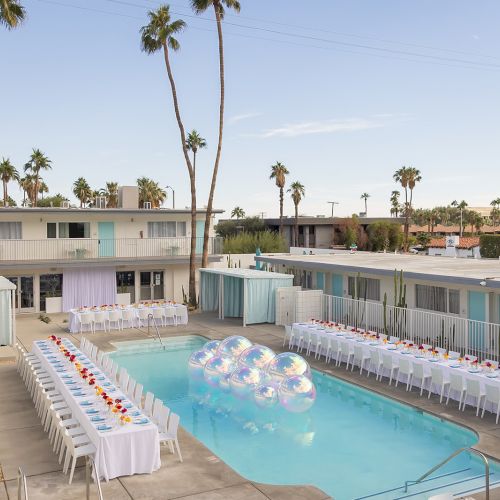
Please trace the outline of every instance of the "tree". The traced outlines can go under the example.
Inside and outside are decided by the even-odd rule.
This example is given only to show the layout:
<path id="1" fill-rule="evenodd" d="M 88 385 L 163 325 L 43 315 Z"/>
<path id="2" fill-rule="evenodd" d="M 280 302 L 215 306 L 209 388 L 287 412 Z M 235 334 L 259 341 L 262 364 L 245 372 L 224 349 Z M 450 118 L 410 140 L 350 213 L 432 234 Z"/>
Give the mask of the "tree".
<path id="1" fill-rule="evenodd" d="M 400 211 L 400 206 L 399 202 L 400 192 L 395 190 L 391 193 L 390 201 L 391 205 L 390 213 L 392 217 L 393 216 L 398 217 L 398 215 Z"/>
<path id="2" fill-rule="evenodd" d="M 196 294 L 195 272 L 196 246 L 196 186 L 194 169 L 189 158 L 185 131 L 180 112 L 175 82 L 170 63 L 170 50 L 177 52 L 181 46 L 175 36 L 185 28 L 185 22 L 181 20 L 172 21 L 168 5 L 162 5 L 155 11 L 148 11 L 149 24 L 141 28 L 141 49 L 149 55 L 163 49 L 164 59 L 171 90 L 175 114 L 180 135 L 182 149 L 190 180 L 191 198 L 191 231 L 189 277 L 189 303 L 193 306 L 197 305 Z M 205 227 L 202 266 L 206 267 L 208 260 L 208 228 Z M 210 224 L 211 204 L 209 198 L 209 208 L 207 208 L 207 219 L 205 225 Z M 207 235 L 206 244 L 207 258 L 205 263 L 205 234 Z"/>
<path id="3" fill-rule="evenodd" d="M 41 180 L 40 175 L 41 170 L 51 170 L 51 161 L 41 150 L 37 148 L 33 148 L 32 153 L 29 160 L 24 167 L 24 171 L 34 176 L 35 185 L 32 191 L 32 197 L 31 202 L 32 206 L 36 207 L 38 198 L 39 190 L 39 185 Z"/>
<path id="4" fill-rule="evenodd" d="M 27 206 L 29 200 L 29 204 L 33 205 L 31 201 L 34 197 L 35 184 L 36 178 L 33 174 L 27 174 L 19 180 L 19 185 L 23 192 L 23 201 L 22 206 Z"/>
<path id="5" fill-rule="evenodd" d="M 16 201 L 12 198 L 9 195 L 7 199 L 7 204 L 2 200 L 0 200 L 0 207 L 16 207 L 17 205 Z"/>
<path id="6" fill-rule="evenodd" d="M 8 185 L 9 181 L 19 181 L 20 179 L 19 173 L 15 167 L 12 164 L 8 158 L 2 158 L 2 161 L 0 163 L 0 178 L 3 184 L 3 207 L 9 206 Z"/>
<path id="7" fill-rule="evenodd" d="M 204 138 L 199 135 L 196 130 L 193 129 L 187 136 L 186 145 L 187 149 L 193 153 L 193 163 L 192 161 L 193 167 L 194 175 L 196 175 L 196 157 L 199 150 L 207 147 L 207 144 Z"/>
<path id="8" fill-rule="evenodd" d="M 69 201 L 69 199 L 60 193 L 57 193 L 56 195 L 50 196 L 45 197 L 43 200 L 39 200 L 38 205 L 40 207 L 61 207 L 63 202 L 68 201 Z"/>
<path id="9" fill-rule="evenodd" d="M 167 195 L 166 191 L 161 188 L 158 183 L 146 177 L 142 177 L 137 179 L 137 183 L 139 190 L 139 203 L 142 208 L 146 202 L 151 203 L 151 208 L 159 208 L 166 199 Z"/>
<path id="10" fill-rule="evenodd" d="M 207 267 L 208 263 L 208 242 L 210 222 L 212 215 L 213 202 L 219 165 L 222 149 L 223 130 L 224 118 L 225 92 L 224 61 L 224 49 L 222 27 L 222 22 L 225 13 L 224 8 L 225 7 L 239 13 L 240 9 L 240 4 L 238 0 L 191 0 L 191 4 L 196 14 L 203 14 L 208 8 L 213 7 L 215 15 L 218 37 L 219 59 L 220 96 L 219 113 L 219 129 L 218 142 L 211 183 L 206 213 L 202 259 L 202 267 Z"/>
<path id="11" fill-rule="evenodd" d="M 294 239 L 294 246 L 299 246 L 299 237 L 298 214 L 298 206 L 302 199 L 305 195 L 305 189 L 303 185 L 298 181 L 294 181 L 290 186 L 287 192 L 291 193 L 291 197 L 293 201 L 295 209 Z"/>
<path id="12" fill-rule="evenodd" d="M 417 182 L 420 182 L 422 178 L 420 171 L 412 167 L 406 167 L 404 166 L 395 172 L 393 176 L 394 180 L 400 184 L 404 190 L 405 196 L 405 200 L 403 213 L 405 218 L 404 229 L 404 239 L 403 248 L 405 252 L 408 252 L 409 246 L 409 221 L 412 211 L 412 207 L 413 191 Z M 408 191 L 410 195 L 408 199 Z"/>
<path id="13" fill-rule="evenodd" d="M 275 164 L 271 166 L 271 170 L 270 179 L 274 179 L 276 185 L 279 189 L 280 215 L 280 219 L 279 230 L 281 237 L 283 234 L 283 210 L 284 192 L 284 188 L 286 181 L 286 177 L 289 173 L 288 169 L 286 168 L 284 164 L 280 162 L 276 162 Z"/>
<path id="14" fill-rule="evenodd" d="M 106 189 L 104 190 L 104 194 L 106 197 L 106 206 L 109 208 L 118 208 L 118 182 L 106 182 Z"/>
<path id="15" fill-rule="evenodd" d="M 500 209 L 495 207 L 490 211 L 490 217 L 492 222 L 493 228 L 494 233 L 496 233 L 496 227 L 500 218 Z"/>
<path id="16" fill-rule="evenodd" d="M 92 194 L 92 190 L 89 185 L 85 178 L 79 177 L 73 184 L 73 193 L 80 202 L 80 208 L 83 208 L 84 204 L 88 203 L 90 201 Z"/>
<path id="17" fill-rule="evenodd" d="M 241 207 L 237 206 L 232 210 L 231 214 L 231 218 L 237 217 L 236 218 L 237 220 L 241 219 L 245 217 L 245 213 L 243 209 Z"/>
<path id="18" fill-rule="evenodd" d="M 468 203 L 464 200 L 463 199 L 460 203 L 456 200 L 452 201 L 451 206 L 456 208 L 457 214 L 459 217 L 460 232 L 460 236 L 462 236 L 463 232 L 464 218 L 464 213 L 465 209 L 468 205 Z"/>
<path id="19" fill-rule="evenodd" d="M 423 248 L 427 248 L 431 240 L 431 235 L 428 233 L 418 233 L 416 237 L 417 243 L 423 247 Z"/>
<path id="20" fill-rule="evenodd" d="M 48 193 L 49 191 L 48 185 L 43 181 L 42 180 L 39 184 L 39 187 L 38 192 L 41 196 L 42 201 L 44 198 L 44 193 Z"/>
<path id="21" fill-rule="evenodd" d="M 10 30 L 18 27 L 24 20 L 26 16 L 26 12 L 24 7 L 20 3 L 18 0 L 0 0 L 0 25 L 4 25 Z"/>
<path id="22" fill-rule="evenodd" d="M 370 194 L 366 193 L 366 192 L 362 194 L 360 198 L 364 200 L 365 208 L 365 215 L 367 215 L 367 201 L 370 196 Z"/>

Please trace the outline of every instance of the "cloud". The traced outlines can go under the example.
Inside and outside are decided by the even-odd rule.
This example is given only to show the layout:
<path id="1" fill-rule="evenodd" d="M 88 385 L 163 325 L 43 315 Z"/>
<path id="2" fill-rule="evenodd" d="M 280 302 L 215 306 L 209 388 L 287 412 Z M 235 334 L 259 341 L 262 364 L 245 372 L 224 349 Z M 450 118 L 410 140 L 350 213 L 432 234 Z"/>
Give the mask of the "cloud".
<path id="1" fill-rule="evenodd" d="M 228 123 L 232 124 L 248 119 L 254 118 L 262 115 L 262 113 L 258 112 L 248 112 L 250 113 L 245 113 L 233 116 L 228 119 Z"/>
<path id="2" fill-rule="evenodd" d="M 263 138 L 282 137 L 296 137 L 306 135 L 325 134 L 343 132 L 351 132 L 360 131 L 383 127 L 385 126 L 385 120 L 378 120 L 362 118 L 351 118 L 343 120 L 331 120 L 315 121 L 287 124 L 281 127 L 266 130 L 262 133 L 258 135 Z"/>

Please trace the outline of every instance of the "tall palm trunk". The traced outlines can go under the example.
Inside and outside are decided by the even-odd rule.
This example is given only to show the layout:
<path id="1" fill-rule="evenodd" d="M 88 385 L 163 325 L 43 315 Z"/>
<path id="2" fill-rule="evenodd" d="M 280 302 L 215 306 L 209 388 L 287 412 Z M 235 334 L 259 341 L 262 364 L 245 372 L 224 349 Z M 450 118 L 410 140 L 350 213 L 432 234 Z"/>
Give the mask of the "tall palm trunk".
<path id="1" fill-rule="evenodd" d="M 280 216 L 279 231 L 281 236 L 283 236 L 283 210 L 284 196 L 283 187 L 280 187 Z"/>
<path id="2" fill-rule="evenodd" d="M 223 132 L 224 114 L 225 89 L 224 72 L 224 59 L 223 40 L 220 11 L 218 3 L 214 3 L 214 7 L 217 27 L 219 50 L 220 96 L 219 121 L 219 132 L 218 143 L 211 184 L 207 206 L 204 233 L 202 261 L 202 267 L 208 267 L 208 254 L 209 232 L 213 205 L 213 201 L 219 165 L 222 147 Z"/>
<path id="3" fill-rule="evenodd" d="M 365 200 L 365 214 L 367 214 L 367 199 L 365 198 L 364 202 Z"/>
<path id="4" fill-rule="evenodd" d="M 299 204 L 295 203 L 295 232 L 294 230 L 295 246 L 298 247 L 299 245 L 299 235 L 298 216 L 298 205 Z"/>
<path id="5" fill-rule="evenodd" d="M 6 180 L 3 180 L 3 193 L 4 207 L 8 206 L 7 205 L 8 194 L 7 191 L 7 184 Z"/>
<path id="6" fill-rule="evenodd" d="M 409 222 L 409 216 L 408 195 L 408 190 L 406 186 L 405 189 L 405 217 L 404 238 L 404 243 L 403 248 L 406 253 L 408 250 L 408 244 Z"/>
<path id="7" fill-rule="evenodd" d="M 164 52 L 164 57 L 168 76 L 171 88 L 175 114 L 180 134 L 183 152 L 190 179 L 191 199 L 191 228 L 190 251 L 189 274 L 189 303 L 196 307 L 196 284 L 195 280 L 196 248 L 196 191 L 194 171 L 187 150 L 185 132 L 180 114 L 177 95 L 176 88 L 170 65 L 168 48 L 165 43 L 163 46 Z"/>

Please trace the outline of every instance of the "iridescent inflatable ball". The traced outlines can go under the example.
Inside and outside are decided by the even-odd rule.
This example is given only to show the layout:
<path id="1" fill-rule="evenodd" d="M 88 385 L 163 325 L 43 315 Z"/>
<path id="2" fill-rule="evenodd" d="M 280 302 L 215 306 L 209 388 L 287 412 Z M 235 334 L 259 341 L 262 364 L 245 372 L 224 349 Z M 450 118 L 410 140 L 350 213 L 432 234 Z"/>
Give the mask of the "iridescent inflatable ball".
<path id="1" fill-rule="evenodd" d="M 220 344 L 218 348 L 217 354 L 228 357 L 238 358 L 243 351 L 252 345 L 251 341 L 244 337 L 240 336 L 230 336 L 223 340 Z"/>
<path id="2" fill-rule="evenodd" d="M 214 387 L 218 387 L 221 376 L 225 375 L 229 375 L 235 368 L 235 364 L 233 360 L 227 357 L 217 355 L 208 360 L 204 368 L 204 377 L 207 383 L 208 383 Z"/>
<path id="3" fill-rule="evenodd" d="M 238 360 L 239 364 L 260 369 L 265 370 L 270 362 L 276 355 L 271 349 L 265 346 L 259 345 L 253 345 L 243 351 L 240 356 Z"/>
<path id="4" fill-rule="evenodd" d="M 206 343 L 205 343 L 202 349 L 208 351 L 212 352 L 213 355 L 215 355 L 221 342 L 220 340 L 213 340 Z"/>
<path id="5" fill-rule="evenodd" d="M 257 406 L 261 408 L 272 408 L 277 404 L 278 400 L 278 391 L 275 386 L 271 385 L 264 384 L 259 386 L 255 389 L 254 396 L 254 400 Z"/>
<path id="6" fill-rule="evenodd" d="M 219 381 L 219 388 L 224 392 L 228 393 L 231 391 L 230 382 L 229 384 L 230 376 L 231 375 L 221 375 Z"/>
<path id="7" fill-rule="evenodd" d="M 259 369 L 245 366 L 238 366 L 231 374 L 229 381 L 231 392 L 234 396 L 240 399 L 245 399 L 250 397 L 261 380 L 261 372 Z"/>
<path id="8" fill-rule="evenodd" d="M 316 396 L 316 390 L 314 385 L 310 379 L 303 375 L 297 375 L 285 379 L 280 386 L 278 390 L 279 403 L 287 410 L 296 413 L 306 412 L 314 403 Z"/>
<path id="9" fill-rule="evenodd" d="M 311 373 L 309 365 L 305 359 L 296 353 L 286 352 L 278 355 L 273 359 L 271 361 L 268 367 L 268 372 L 272 377 L 274 379 L 280 381 L 285 378 L 297 375 L 303 375 L 310 379 Z"/>
<path id="10" fill-rule="evenodd" d="M 193 352 L 189 359 L 188 364 L 190 375 L 196 378 L 202 379 L 204 375 L 204 368 L 206 363 L 213 357 L 213 353 L 204 349 L 202 349 L 197 351 Z"/>

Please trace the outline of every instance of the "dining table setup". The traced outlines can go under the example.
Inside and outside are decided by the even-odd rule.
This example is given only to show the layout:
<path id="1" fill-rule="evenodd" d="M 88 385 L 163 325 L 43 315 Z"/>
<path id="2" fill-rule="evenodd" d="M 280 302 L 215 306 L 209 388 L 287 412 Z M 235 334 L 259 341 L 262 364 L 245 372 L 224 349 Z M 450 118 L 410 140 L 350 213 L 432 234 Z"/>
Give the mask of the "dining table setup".
<path id="1" fill-rule="evenodd" d="M 158 427 L 125 395 L 123 390 L 114 382 L 85 354 L 74 346 L 70 339 L 52 336 L 45 340 L 34 341 L 31 352 L 37 357 L 43 368 L 50 376 L 57 390 L 71 410 L 72 416 L 84 430 L 95 449 L 95 472 L 99 477 L 107 481 L 117 477 L 135 474 L 151 473 L 161 467 Z"/>
<path id="2" fill-rule="evenodd" d="M 129 305 L 111 304 L 105 304 L 98 306 L 83 306 L 71 309 L 69 313 L 68 321 L 70 333 L 75 333 L 92 330 L 92 331 L 103 330 L 114 328 L 119 330 L 147 325 L 149 315 L 153 316 L 157 326 L 171 326 L 184 325 L 188 323 L 188 310 L 186 305 L 177 303 L 173 301 L 160 300 L 162 301 L 142 302 Z"/>
<path id="3" fill-rule="evenodd" d="M 410 340 L 406 340 L 332 322 L 317 320 L 311 320 L 307 322 L 296 323 L 292 324 L 292 335 L 290 339 L 290 348 L 294 347 L 301 351 L 305 349 L 317 357 L 327 354 L 327 350 L 332 348 L 332 339 L 336 340 L 339 347 L 337 354 L 341 357 L 340 361 L 345 360 L 344 353 L 349 353 L 351 364 L 359 367 L 363 360 L 367 360 L 365 369 L 379 374 L 382 363 L 375 367 L 371 361 L 376 356 L 372 355 L 376 350 L 380 356 L 385 353 L 390 355 L 393 361 L 391 366 L 399 367 L 402 359 L 408 359 L 411 365 L 418 364 L 422 366 L 425 379 L 430 382 L 433 367 L 438 368 L 442 371 L 442 378 L 444 386 L 448 387 L 451 374 L 460 374 L 466 384 L 467 379 L 479 381 L 481 394 L 485 394 L 485 385 L 493 385 L 500 390 L 500 374 L 498 361 L 492 360 L 478 360 L 476 356 L 465 353 L 453 352 L 437 346 L 414 343 Z M 408 374 L 397 370 L 395 374 L 395 379 L 406 384 L 408 380 Z M 439 387 L 431 383 L 426 389 L 438 394 L 443 394 L 443 386 Z M 450 389 L 448 393 L 451 399 L 460 400 L 461 395 Z M 360 346 L 364 356 L 354 356 L 355 346 Z M 476 402 L 468 399 L 467 403 L 473 403 L 476 407 Z"/>

